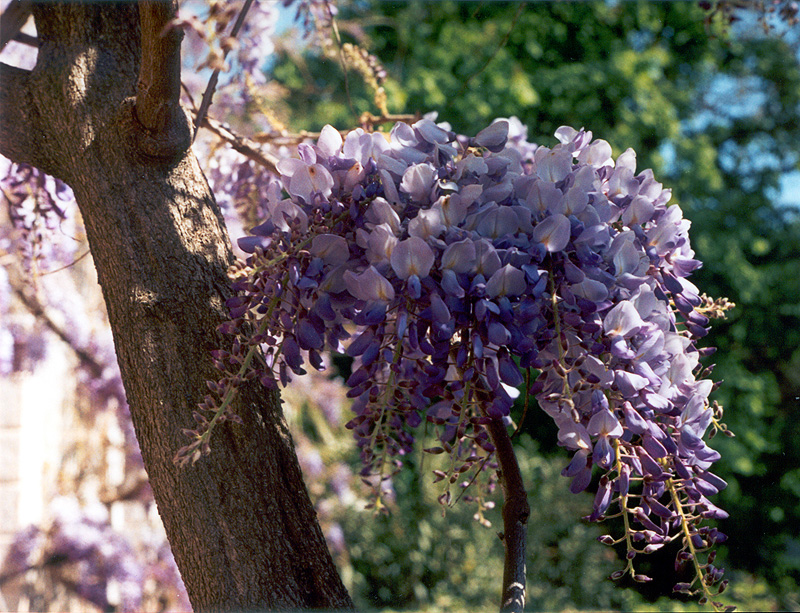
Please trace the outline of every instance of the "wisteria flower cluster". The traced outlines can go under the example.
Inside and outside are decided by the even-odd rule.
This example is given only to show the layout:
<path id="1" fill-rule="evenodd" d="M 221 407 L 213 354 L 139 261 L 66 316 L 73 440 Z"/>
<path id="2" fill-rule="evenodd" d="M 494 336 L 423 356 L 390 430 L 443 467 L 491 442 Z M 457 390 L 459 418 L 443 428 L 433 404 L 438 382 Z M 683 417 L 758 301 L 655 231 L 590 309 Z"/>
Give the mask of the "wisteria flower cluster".
<path id="1" fill-rule="evenodd" d="M 594 466 L 602 472 L 590 520 L 622 515 L 627 530 L 623 538 L 603 537 L 605 544 L 626 544 L 628 566 L 614 577 L 628 573 L 639 582 L 650 579 L 633 571 L 633 557 L 681 541 L 680 562 L 692 560 L 699 584 L 678 584 L 677 591 L 698 588 L 709 601 L 723 571 L 713 566 L 713 553 L 702 561 L 699 555 L 726 537 L 701 520 L 727 516 L 708 499 L 727 484 L 709 470 L 719 455 L 702 440 L 709 429 L 726 431 L 719 408 L 707 399 L 714 386 L 701 366 L 697 340 L 705 335 L 713 305 L 687 278 L 700 264 L 690 246 L 687 221 L 650 170 L 637 173 L 635 152 L 627 150 L 614 160 L 610 145 L 586 131 L 561 126 L 554 148 L 528 144 L 524 127 L 514 118 L 495 122 L 472 138 L 458 137 L 446 125 L 423 119 L 412 125 L 397 123 L 388 135 L 354 130 L 344 137 L 327 125 L 316 144 L 299 145 L 299 159 L 285 159 L 278 168 L 282 176 L 267 191 L 268 218 L 238 243 L 251 256 L 233 269 L 237 294 L 228 304 L 233 319 L 223 329 L 235 335 L 232 349 L 215 353 L 218 366 L 226 372 L 195 416 L 199 427 L 187 432 L 194 440 L 179 452 L 177 461 L 193 461 L 209 448 L 209 432 L 223 419 L 238 419 L 228 408 L 239 381 L 256 378 L 269 388 L 285 384 L 308 364 L 321 369 L 323 351 L 339 351 L 356 359 L 347 383 L 355 414 L 349 425 L 360 444 L 365 475 L 390 476 L 413 447 L 415 428 L 428 421 L 440 440 L 429 452 L 450 454 L 450 468 L 435 475 L 446 484 L 463 483 L 466 472 L 482 467 L 494 450 L 485 425 L 496 419 L 511 425 L 511 408 L 522 385 L 558 426 L 558 441 L 574 454 L 564 471 L 575 493 L 589 487 Z M 450 503 L 449 486 L 441 499 Z"/>
<path id="2" fill-rule="evenodd" d="M 50 256 L 49 251 L 67 246 L 62 243 L 47 240 L 55 227 L 66 219 L 66 208 L 75 201 L 71 189 L 64 183 L 27 164 L 12 164 L 3 160 L 0 164 L 0 189 L 2 200 L 7 206 L 7 213 L 12 227 L 20 234 L 19 239 L 15 241 L 17 248 L 21 250 L 26 266 L 35 273 L 40 267 L 40 261 Z"/>
<path id="3" fill-rule="evenodd" d="M 51 504 L 52 521 L 46 530 L 32 525 L 20 531 L 12 542 L 0 569 L 0 575 L 5 580 L 28 576 L 32 570 L 49 572 L 53 578 L 70 587 L 76 594 L 102 610 L 118 609 L 128 611 L 141 609 L 144 600 L 162 595 L 153 592 L 156 587 L 178 600 L 184 608 L 188 607 L 188 600 L 168 546 L 164 544 L 150 549 L 144 559 L 140 552 L 136 552 L 127 538 L 113 529 L 109 523 L 108 510 L 99 503 L 81 508 L 74 498 L 56 497 Z"/>

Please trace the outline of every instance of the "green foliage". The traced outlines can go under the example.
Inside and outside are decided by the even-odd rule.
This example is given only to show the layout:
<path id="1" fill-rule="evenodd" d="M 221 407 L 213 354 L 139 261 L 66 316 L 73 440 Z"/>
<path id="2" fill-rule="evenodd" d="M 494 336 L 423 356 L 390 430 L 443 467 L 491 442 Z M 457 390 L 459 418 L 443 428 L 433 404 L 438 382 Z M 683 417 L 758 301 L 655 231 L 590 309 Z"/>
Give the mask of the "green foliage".
<path id="1" fill-rule="evenodd" d="M 358 610 L 380 608 L 438 611 L 496 610 L 498 604 L 503 552 L 497 531 L 502 525 L 499 508 L 486 514 L 494 525 L 488 529 L 473 519 L 475 504 L 462 501 L 444 513 L 438 508 L 437 497 L 441 492 L 441 484 L 431 484 L 429 466 L 420 475 L 417 458 L 395 481 L 398 501 L 390 514 L 367 519 L 359 513 L 348 513 L 343 522 L 352 568 L 343 574 L 352 577 L 352 592 Z M 580 523 L 577 519 L 591 510 L 591 495 L 568 496 L 567 483 L 560 476 L 562 461 L 542 458 L 531 438 L 524 436 L 520 442 L 520 462 L 529 492 L 532 511 L 529 522 L 528 563 L 528 605 L 531 610 L 600 609 L 636 609 L 641 603 L 633 591 L 619 589 L 606 578 L 619 564 L 613 551 L 595 541 L 601 532 L 598 526 Z"/>

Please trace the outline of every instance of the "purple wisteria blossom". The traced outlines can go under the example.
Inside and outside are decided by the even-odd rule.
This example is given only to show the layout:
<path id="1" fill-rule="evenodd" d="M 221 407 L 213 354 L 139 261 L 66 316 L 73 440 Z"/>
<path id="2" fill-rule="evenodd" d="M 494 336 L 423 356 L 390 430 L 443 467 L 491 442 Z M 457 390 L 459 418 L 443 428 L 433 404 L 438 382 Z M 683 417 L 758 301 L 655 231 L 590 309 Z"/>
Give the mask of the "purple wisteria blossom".
<path id="1" fill-rule="evenodd" d="M 222 400 L 244 376 L 257 376 L 270 387 L 305 372 L 305 364 L 321 367 L 321 350 L 344 351 L 356 361 L 347 383 L 355 414 L 349 424 L 361 446 L 365 476 L 389 477 L 413 449 L 415 427 L 428 421 L 440 442 L 428 451 L 452 456 L 452 470 L 436 475 L 447 484 L 463 483 L 470 470 L 478 472 L 495 450 L 485 427 L 494 419 L 510 423 L 512 405 L 527 378 L 526 391 L 557 424 L 559 443 L 574 454 L 564 471 L 575 493 L 589 486 L 594 466 L 602 475 L 590 520 L 600 520 L 611 510 L 626 517 L 627 535 L 603 542 L 627 544 L 628 572 L 637 580 L 648 580 L 632 570 L 635 553 L 652 551 L 673 540 L 683 542 L 682 555 L 694 559 L 705 595 L 718 577 L 719 570 L 696 556 L 726 538 L 700 521 L 725 515 L 706 498 L 726 484 L 709 470 L 719 455 L 702 440 L 709 429 L 720 429 L 718 408 L 708 402 L 713 383 L 703 378 L 696 341 L 705 335 L 708 322 L 698 290 L 686 277 L 699 266 L 688 239 L 689 223 L 649 170 L 636 173 L 636 154 L 629 149 L 614 160 L 609 144 L 584 131 L 562 126 L 553 148 L 526 143 L 524 127 L 516 119 L 496 121 L 473 138 L 462 138 L 428 119 L 395 126 L 387 136 L 354 131 L 343 137 L 327 126 L 316 145 L 300 145 L 299 157 L 280 163 L 283 194 L 271 191 L 264 207 L 270 217 L 239 244 L 251 256 L 234 268 L 236 296 L 229 303 L 234 320 L 224 327 L 228 332 L 255 331 L 215 356 L 225 375 L 202 406 L 203 414 L 225 413 Z M 212 421 L 201 416 L 191 444 L 179 452 L 179 461 L 196 460 L 207 442 Z M 259 345 L 264 349 L 264 361 L 251 358 Z"/>

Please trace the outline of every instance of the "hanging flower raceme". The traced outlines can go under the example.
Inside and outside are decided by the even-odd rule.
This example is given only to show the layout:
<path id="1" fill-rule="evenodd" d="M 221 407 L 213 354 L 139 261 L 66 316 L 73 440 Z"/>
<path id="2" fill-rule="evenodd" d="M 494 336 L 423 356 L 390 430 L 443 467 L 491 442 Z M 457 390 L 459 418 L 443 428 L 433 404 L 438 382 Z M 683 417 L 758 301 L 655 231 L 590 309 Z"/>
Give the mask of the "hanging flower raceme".
<path id="1" fill-rule="evenodd" d="M 413 447 L 415 429 L 425 421 L 433 425 L 440 443 L 427 451 L 451 455 L 451 470 L 436 473 L 447 485 L 462 482 L 467 471 L 479 472 L 494 450 L 485 427 L 490 420 L 510 421 L 511 408 L 527 375 L 536 378 L 526 389 L 558 426 L 558 439 L 574 456 L 564 471 L 575 493 L 588 487 L 595 466 L 603 473 L 590 520 L 622 514 L 627 530 L 623 538 L 602 537 L 609 544 L 626 542 L 629 573 L 637 580 L 648 580 L 632 570 L 635 553 L 653 551 L 673 540 L 682 541 L 681 560 L 692 560 L 705 598 L 721 572 L 698 555 L 726 537 L 701 521 L 726 515 L 707 499 L 726 484 L 709 470 L 719 455 L 702 440 L 709 429 L 725 431 L 718 406 L 708 404 L 713 385 L 703 374 L 696 340 L 706 334 L 710 303 L 687 278 L 699 265 L 688 239 L 689 223 L 649 169 L 638 173 L 632 149 L 613 159 L 610 146 L 583 130 L 561 127 L 554 148 L 528 144 L 518 120 L 498 120 L 473 138 L 456 137 L 446 126 L 424 119 L 412 125 L 397 124 L 388 135 L 355 130 L 344 137 L 326 125 L 316 145 L 300 145 L 298 158 L 280 163 L 280 189 L 268 189 L 267 219 L 239 243 L 251 257 L 234 268 L 236 296 L 228 302 L 233 320 L 224 329 L 238 335 L 232 351 L 217 351 L 218 366 L 227 372 L 198 412 L 192 443 L 178 453 L 180 461 L 196 460 L 208 445 L 210 429 L 220 420 L 233 417 L 227 406 L 238 381 L 256 376 L 268 387 L 284 384 L 308 365 L 320 368 L 323 350 L 342 351 L 356 360 L 347 384 L 355 415 L 349 424 L 362 450 L 365 475 L 390 476 Z M 450 502 L 449 487 L 441 499 Z"/>

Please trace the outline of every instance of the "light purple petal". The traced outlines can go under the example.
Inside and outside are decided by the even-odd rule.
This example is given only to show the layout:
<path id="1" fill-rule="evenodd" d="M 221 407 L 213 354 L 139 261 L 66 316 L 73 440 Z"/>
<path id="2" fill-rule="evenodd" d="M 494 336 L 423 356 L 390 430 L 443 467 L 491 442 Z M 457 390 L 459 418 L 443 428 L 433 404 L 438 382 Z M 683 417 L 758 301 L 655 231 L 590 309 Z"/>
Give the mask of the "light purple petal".
<path id="1" fill-rule="evenodd" d="M 535 212 L 543 212 L 545 211 L 556 212 L 560 202 L 563 197 L 563 193 L 554 184 L 547 181 L 537 180 L 531 187 L 525 202 L 526 206 Z"/>
<path id="2" fill-rule="evenodd" d="M 468 238 L 461 241 L 448 245 L 442 256 L 442 268 L 446 269 L 450 269 L 457 273 L 466 273 L 472 271 L 476 264 L 477 259 L 477 255 L 475 243 Z"/>
<path id="3" fill-rule="evenodd" d="M 435 260 L 435 256 L 430 246 L 423 239 L 413 236 L 398 243 L 393 250 L 390 259 L 392 267 L 395 272 L 400 279 L 405 280 L 411 276 L 416 275 L 421 279 L 427 277 Z"/>
<path id="4" fill-rule="evenodd" d="M 343 278 L 346 286 L 351 295 L 360 300 L 371 301 L 388 302 L 394 299 L 395 295 L 394 289 L 389 281 L 379 273 L 375 267 L 371 266 L 361 273 L 356 274 L 351 271 L 345 271 Z"/>
<path id="5" fill-rule="evenodd" d="M 365 215 L 365 219 L 370 223 L 376 225 L 387 224 L 391 229 L 395 233 L 399 232 L 400 224 L 400 218 L 388 201 L 383 198 L 378 197 L 373 200 L 369 206 Z"/>
<path id="6" fill-rule="evenodd" d="M 555 214 L 547 217 L 536 225 L 532 233 L 532 238 L 544 244 L 547 251 L 552 252 L 561 251 L 566 248 L 570 238 L 571 230 L 571 226 L 568 218 L 561 214 Z"/>
<path id="7" fill-rule="evenodd" d="M 396 205 L 400 203 L 400 199 L 395 182 L 388 170 L 380 170 L 381 182 L 384 189 L 384 194 L 389 203 Z"/>
<path id="8" fill-rule="evenodd" d="M 592 302 L 598 303 L 604 300 L 608 297 L 608 288 L 601 282 L 587 278 L 577 284 L 572 285 L 571 288 L 572 292 L 576 295 Z"/>
<path id="9" fill-rule="evenodd" d="M 604 330 L 607 335 L 612 336 L 621 336 L 626 338 L 636 333 L 644 324 L 636 309 L 631 302 L 627 301 L 618 304 L 607 313 L 604 322 Z"/>
<path id="10" fill-rule="evenodd" d="M 600 437 L 617 438 L 623 435 L 623 428 L 619 421 L 609 409 L 603 409 L 592 416 L 587 426 L 587 430 L 591 435 Z"/>
<path id="11" fill-rule="evenodd" d="M 519 228 L 519 219 L 516 214 L 510 207 L 503 206 L 494 208 L 486 213 L 478 224 L 476 230 L 480 235 L 492 238 L 497 238 L 511 234 L 515 234 Z"/>
<path id="12" fill-rule="evenodd" d="M 572 170 L 572 155 L 569 150 L 561 146 L 557 146 L 552 150 L 545 147 L 541 147 L 535 152 L 536 172 L 537 176 L 545 180 L 555 183 L 564 179 Z"/>
<path id="13" fill-rule="evenodd" d="M 314 237 L 311 244 L 310 251 L 314 256 L 322 258 L 325 263 L 332 266 L 336 266 L 345 263 L 349 258 L 349 250 L 347 242 L 343 237 L 331 234 L 322 234 Z"/>
<path id="14" fill-rule="evenodd" d="M 409 235 L 418 237 L 426 240 L 432 237 L 436 238 L 444 231 L 445 227 L 442 221 L 442 215 L 440 210 L 433 208 L 432 209 L 422 210 L 418 213 L 416 217 L 409 222 L 408 229 Z"/>
<path id="15" fill-rule="evenodd" d="M 291 177 L 287 191 L 292 195 L 301 198 L 307 203 L 311 203 L 314 195 L 319 195 L 325 198 L 331 195 L 332 189 L 334 182 L 332 177 L 327 169 L 323 166 L 319 164 L 295 168 L 294 172 Z"/>
<path id="16" fill-rule="evenodd" d="M 340 133 L 330 125 L 325 125 L 321 131 L 317 144 L 319 148 L 325 155 L 330 156 L 338 155 L 341 151 L 343 141 Z"/>
<path id="17" fill-rule="evenodd" d="M 524 272 L 516 268 L 509 264 L 507 264 L 495 272 L 486 283 L 486 293 L 488 297 L 505 296 L 519 296 L 524 292 L 527 286 Z"/>
<path id="18" fill-rule="evenodd" d="M 411 165 L 404 173 L 400 185 L 400 191 L 409 194 L 414 201 L 420 203 L 429 203 L 435 176 L 435 171 L 433 167 L 425 163 Z"/>

